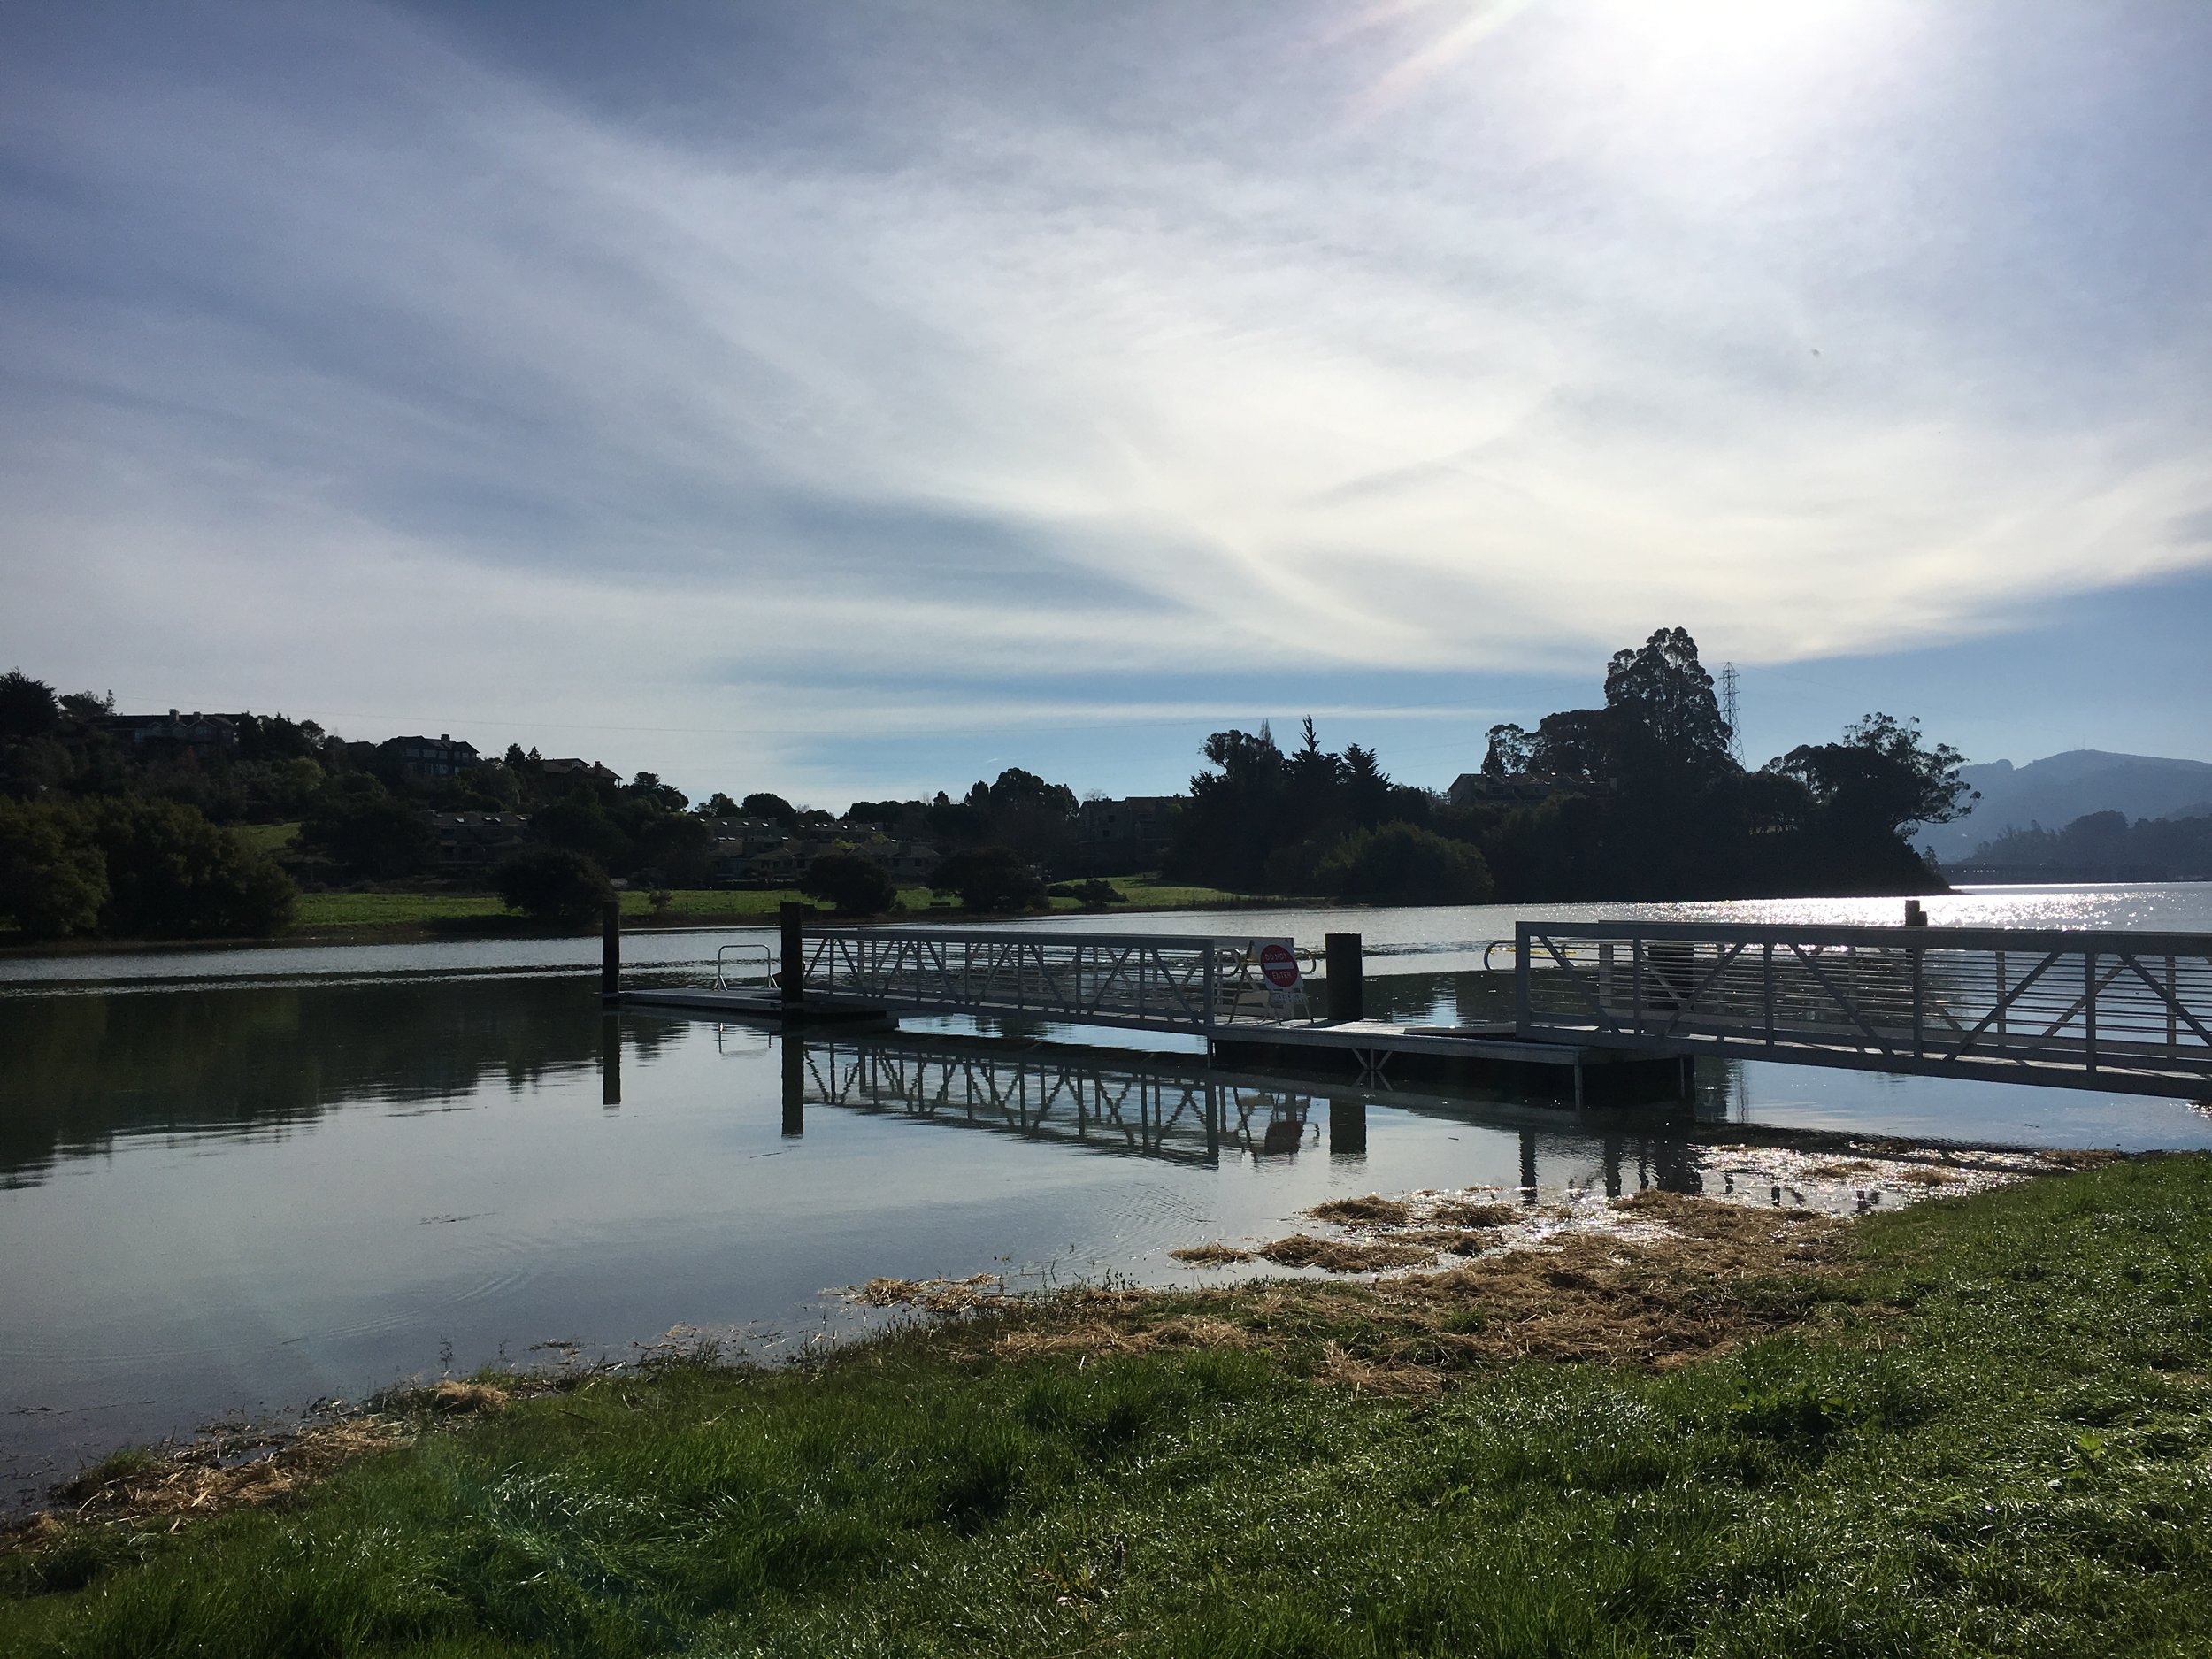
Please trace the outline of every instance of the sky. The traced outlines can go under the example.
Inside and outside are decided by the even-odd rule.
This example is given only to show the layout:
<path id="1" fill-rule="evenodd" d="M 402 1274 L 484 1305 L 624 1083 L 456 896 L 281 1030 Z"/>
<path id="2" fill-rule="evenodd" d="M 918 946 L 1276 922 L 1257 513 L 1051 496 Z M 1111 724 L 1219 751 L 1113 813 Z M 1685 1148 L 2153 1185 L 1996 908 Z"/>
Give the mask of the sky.
<path id="1" fill-rule="evenodd" d="M 1315 717 L 1325 745 L 1370 744 L 1400 780 L 1439 787 L 1479 762 L 1487 726 L 1597 701 L 1608 655 L 1674 625 L 1740 672 L 1745 752 L 1753 764 L 1882 708 L 1983 761 L 2091 747 L 2212 759 L 2212 7 L 2167 0 L 1413 0 L 1054 4 L 103 4 L 0 10 L 0 664 L 141 708 L 280 710 L 360 737 L 437 731 L 654 771 L 694 794 L 771 788 L 814 804 L 962 788 L 1010 764 L 1117 795 L 1180 787 L 1208 731 Z"/>

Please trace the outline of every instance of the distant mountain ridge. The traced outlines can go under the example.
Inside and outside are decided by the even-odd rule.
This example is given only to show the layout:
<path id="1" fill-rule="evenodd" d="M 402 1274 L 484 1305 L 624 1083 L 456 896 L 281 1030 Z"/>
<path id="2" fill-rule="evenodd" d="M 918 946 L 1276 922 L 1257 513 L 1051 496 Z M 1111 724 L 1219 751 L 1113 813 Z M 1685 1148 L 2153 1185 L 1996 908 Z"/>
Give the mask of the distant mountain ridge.
<path id="1" fill-rule="evenodd" d="M 1953 824 L 1925 826 L 1913 834 L 1914 844 L 1932 847 L 1939 858 L 1961 859 L 2009 829 L 2025 829 L 2035 824 L 2054 831 L 2088 813 L 2116 810 L 2133 819 L 2212 815 L 2212 763 L 2081 749 L 2061 753 L 2017 767 L 2004 760 L 1963 767 L 1961 776 L 1982 795 L 1968 817 Z"/>

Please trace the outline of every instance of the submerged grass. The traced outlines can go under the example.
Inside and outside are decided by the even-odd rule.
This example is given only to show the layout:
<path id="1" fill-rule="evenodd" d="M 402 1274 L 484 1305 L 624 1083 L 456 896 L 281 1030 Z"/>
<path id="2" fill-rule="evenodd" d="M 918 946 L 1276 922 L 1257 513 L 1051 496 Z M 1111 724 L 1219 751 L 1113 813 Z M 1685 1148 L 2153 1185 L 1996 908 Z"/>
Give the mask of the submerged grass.
<path id="1" fill-rule="evenodd" d="M 67 1525 L 0 1559 L 0 1650 L 12 1655 L 734 1655 L 1048 1654 L 1274 1655 L 2204 1652 L 2212 1631 L 2212 1161 L 2180 1157 L 2129 1162 L 1842 1225 L 1663 1199 L 1640 1204 L 1671 1236 L 1639 1244 L 1596 1236 L 1371 1286 L 1303 1279 L 1167 1295 L 1093 1291 L 941 1321 L 799 1368 L 762 1372 L 681 1359 L 478 1412 L 265 1505 L 166 1530 L 143 1521 Z"/>

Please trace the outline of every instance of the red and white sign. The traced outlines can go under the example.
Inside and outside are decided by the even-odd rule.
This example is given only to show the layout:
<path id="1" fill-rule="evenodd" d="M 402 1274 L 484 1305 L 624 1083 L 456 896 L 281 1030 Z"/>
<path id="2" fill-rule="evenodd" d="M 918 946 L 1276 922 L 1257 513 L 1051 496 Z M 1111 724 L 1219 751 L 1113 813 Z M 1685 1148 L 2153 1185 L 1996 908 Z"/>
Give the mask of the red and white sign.
<path id="1" fill-rule="evenodd" d="M 1299 984 L 1300 972 L 1295 956 L 1288 947 L 1279 942 L 1269 942 L 1262 947 L 1258 959 L 1262 975 L 1270 986 L 1278 989 L 1287 990 Z"/>

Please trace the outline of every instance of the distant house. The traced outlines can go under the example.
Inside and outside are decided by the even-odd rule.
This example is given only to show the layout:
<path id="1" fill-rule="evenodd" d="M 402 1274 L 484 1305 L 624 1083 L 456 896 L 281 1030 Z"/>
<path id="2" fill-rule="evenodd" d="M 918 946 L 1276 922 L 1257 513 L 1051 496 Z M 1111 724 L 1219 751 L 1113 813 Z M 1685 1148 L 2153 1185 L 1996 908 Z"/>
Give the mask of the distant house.
<path id="1" fill-rule="evenodd" d="M 618 774 L 597 762 L 588 762 L 577 757 L 544 757 L 540 761 L 541 770 L 549 774 L 557 775 L 584 774 L 598 781 L 612 782 L 618 781 Z"/>
<path id="2" fill-rule="evenodd" d="M 1463 807 L 1479 804 L 1532 803 L 1563 794 L 1594 794 L 1593 786 L 1573 780 L 1534 773 L 1498 777 L 1479 772 L 1459 774 L 1446 792 L 1451 805 Z"/>
<path id="3" fill-rule="evenodd" d="M 1126 798 L 1087 800 L 1079 805 L 1076 826 L 1076 862 L 1084 870 L 1125 874 L 1154 867 L 1166 850 L 1171 836 L 1171 818 L 1181 797 L 1134 796 Z"/>
<path id="4" fill-rule="evenodd" d="M 797 866 L 786 849 L 789 833 L 779 824 L 762 818 L 725 818 L 706 820 L 710 837 L 708 857 L 716 881 L 722 886 L 787 887 Z"/>
<path id="5" fill-rule="evenodd" d="M 377 757 L 382 766 L 412 782 L 427 782 L 446 779 L 481 764 L 478 752 L 469 742 L 454 741 L 448 733 L 434 738 L 419 735 L 395 737 L 377 746 Z"/>
<path id="6" fill-rule="evenodd" d="M 173 708 L 165 714 L 104 716 L 98 722 L 100 729 L 131 745 L 165 744 L 204 753 L 234 749 L 239 741 L 238 726 L 242 717 L 204 714 L 196 711 L 186 716 Z"/>
<path id="7" fill-rule="evenodd" d="M 428 815 L 438 841 L 437 864 L 441 869 L 459 873 L 487 870 L 519 849 L 528 838 L 528 818 L 519 814 L 491 812 L 442 812 Z"/>
<path id="8" fill-rule="evenodd" d="M 878 864 L 895 880 L 907 886 L 925 882 L 941 860 L 940 850 L 929 843 L 900 840 L 879 835 L 855 843 L 849 850 Z"/>

